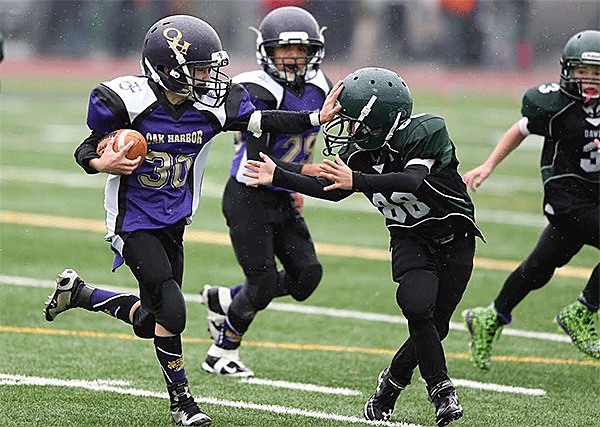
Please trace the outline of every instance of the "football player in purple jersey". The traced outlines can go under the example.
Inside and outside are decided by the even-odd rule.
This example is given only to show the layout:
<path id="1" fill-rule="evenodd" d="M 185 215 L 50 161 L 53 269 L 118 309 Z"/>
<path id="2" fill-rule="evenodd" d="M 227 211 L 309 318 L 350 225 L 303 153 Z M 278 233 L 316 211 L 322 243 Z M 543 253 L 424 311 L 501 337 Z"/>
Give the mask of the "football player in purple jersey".
<path id="1" fill-rule="evenodd" d="M 319 112 L 286 112 L 257 110 L 244 87 L 231 81 L 221 70 L 230 61 L 215 30 L 203 20 L 188 15 L 176 15 L 161 19 L 151 26 L 145 38 L 142 51 L 142 75 L 123 76 L 99 85 L 91 92 L 88 106 L 87 123 L 92 132 L 75 151 L 76 162 L 89 174 L 106 172 L 105 199 L 107 239 L 115 253 L 114 270 L 125 262 L 138 281 L 140 297 L 92 287 L 84 282 L 74 270 L 66 269 L 58 276 L 54 293 L 49 296 L 44 312 L 47 320 L 52 321 L 62 312 L 77 307 L 92 311 L 101 311 L 131 325 L 136 336 L 153 340 L 157 358 L 168 389 L 172 419 L 178 425 L 208 426 L 212 420 L 195 404 L 185 372 L 181 336 L 186 324 L 186 311 L 182 288 L 184 261 L 183 235 L 185 226 L 191 223 L 199 203 L 200 188 L 209 149 L 214 135 L 227 130 L 247 130 L 256 134 L 284 131 L 303 132 L 331 119 L 339 107 L 335 107 L 335 90 Z M 149 145 L 146 157 L 130 160 L 125 157 L 130 145 L 115 153 L 110 144 L 100 157 L 95 151 L 102 136 L 121 128 L 135 129 L 144 135 Z"/>
<path id="2" fill-rule="evenodd" d="M 600 236 L 600 30 L 587 30 L 576 34 L 567 41 L 562 53 L 560 83 L 545 83 L 527 90 L 523 98 L 521 112 L 523 117 L 506 132 L 483 164 L 465 173 L 464 180 L 473 191 L 488 178 L 496 166 L 530 134 L 544 136 L 541 164 L 541 172 L 544 190 L 543 211 L 549 222 L 531 253 L 506 279 L 501 290 L 490 306 L 467 309 L 463 313 L 471 338 L 470 347 L 472 364 L 479 369 L 489 370 L 493 342 L 499 338 L 503 326 L 511 322 L 511 312 L 530 292 L 547 285 L 557 267 L 564 266 L 585 244 L 599 249 Z M 597 264 L 578 299 L 555 315 L 555 320 L 570 338 L 577 349 L 589 357 L 600 360 L 600 344 L 594 322 L 599 307 L 600 289 L 599 263 Z"/>
<path id="3" fill-rule="evenodd" d="M 442 340 L 448 335 L 450 319 L 466 288 L 472 272 L 476 236 L 484 238 L 475 223 L 474 207 L 459 173 L 455 147 L 450 138 L 443 118 L 425 113 L 412 115 L 412 95 L 404 80 L 393 71 L 380 68 L 362 68 L 344 78 L 339 100 L 342 109 L 336 117 L 324 126 L 325 151 L 333 154 L 333 149 L 340 149 L 334 160 L 325 159 L 320 167 L 320 176 L 307 176 L 286 170 L 275 163 L 264 153 L 260 154 L 262 161 L 248 159 L 247 185 L 275 185 L 327 200 L 338 201 L 360 191 L 385 218 L 385 223 L 389 231 L 393 279 L 397 284 L 396 301 L 408 323 L 409 338 L 402 344 L 389 365 L 380 372 L 375 393 L 366 402 L 363 412 L 366 419 L 372 421 L 389 421 L 400 393 L 410 384 L 417 365 L 426 385 L 430 400 L 435 406 L 435 418 L 438 426 L 444 426 L 464 415 L 455 388 L 448 375 Z"/>
<path id="4" fill-rule="evenodd" d="M 250 179 L 243 175 L 247 159 L 259 159 L 258 152 L 266 152 L 281 166 L 298 173 L 313 174 L 318 173 L 318 166 L 311 163 L 320 126 L 315 126 L 302 132 L 268 133 L 258 137 L 247 131 L 238 132 L 234 138 L 235 151 L 228 181 L 223 194 L 222 207 L 236 256 L 245 276 L 244 283 L 230 288 L 205 286 L 201 299 L 208 309 L 208 327 L 215 342 L 210 348 L 202 368 L 208 372 L 228 376 L 250 376 L 254 373 L 241 362 L 239 352 L 243 334 L 247 331 L 258 311 L 264 310 L 274 297 L 290 295 L 297 301 L 305 301 L 313 292 L 322 278 L 322 268 L 317 258 L 313 242 L 302 214 L 302 195 L 277 187 L 249 187 L 244 184 Z M 332 85 L 320 68 L 324 53 L 323 30 L 311 14 L 300 7 L 281 7 L 270 12 L 261 22 L 256 32 L 256 56 L 261 69 L 242 73 L 233 78 L 233 82 L 243 85 L 249 93 L 253 104 L 258 108 L 285 111 L 311 111 L 320 109 Z M 281 262 L 282 269 L 278 270 L 276 258 Z"/>

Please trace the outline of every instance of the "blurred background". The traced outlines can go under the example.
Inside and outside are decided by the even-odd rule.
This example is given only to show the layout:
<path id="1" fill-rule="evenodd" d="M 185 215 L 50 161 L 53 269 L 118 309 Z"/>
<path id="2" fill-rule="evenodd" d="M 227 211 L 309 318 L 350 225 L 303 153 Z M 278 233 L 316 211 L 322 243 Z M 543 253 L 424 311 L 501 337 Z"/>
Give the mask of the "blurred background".
<path id="1" fill-rule="evenodd" d="M 600 2 L 595 0 L 280 0 L 43 0 L 0 0 L 0 31 L 4 38 L 5 61 L 21 60 L 25 57 L 115 58 L 138 60 L 145 32 L 153 22 L 166 15 L 183 13 L 198 16 L 215 27 L 235 64 L 254 64 L 254 35 L 247 28 L 257 25 L 267 12 L 279 6 L 294 5 L 308 9 L 326 29 L 326 65 L 349 64 L 353 68 L 369 65 L 396 66 L 421 64 L 447 68 L 464 67 L 503 70 L 530 70 L 549 66 L 558 71 L 557 61 L 564 44 L 569 37 L 580 30 L 600 27 Z"/>

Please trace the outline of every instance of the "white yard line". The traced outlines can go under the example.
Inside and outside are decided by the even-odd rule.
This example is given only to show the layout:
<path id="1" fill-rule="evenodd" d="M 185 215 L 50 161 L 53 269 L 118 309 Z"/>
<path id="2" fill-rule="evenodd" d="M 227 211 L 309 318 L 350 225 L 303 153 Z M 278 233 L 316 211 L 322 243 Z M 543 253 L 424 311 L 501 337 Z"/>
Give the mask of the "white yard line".
<path id="1" fill-rule="evenodd" d="M 377 313 L 313 306 L 305 304 L 297 304 L 272 302 L 267 309 L 269 310 L 292 313 L 312 315 L 319 315 L 340 318 L 347 318 L 365 321 L 398 324 L 407 324 L 406 319 L 400 315 L 390 315 Z M 505 336 L 512 336 L 530 339 L 536 339 L 546 341 L 570 343 L 569 338 L 565 335 L 550 333 L 536 332 L 505 327 L 502 333 Z M 0 283 L 16 286 L 23 286 L 47 288 L 54 288 L 56 283 L 52 280 L 43 280 L 32 278 L 14 276 L 0 275 Z M 89 284 L 92 286 L 109 289 L 115 292 L 135 293 L 136 291 L 131 288 L 124 288 L 101 284 Z M 200 298 L 199 294 L 184 294 L 185 299 L 190 302 L 200 303 Z M 462 331 L 467 331 L 462 323 L 454 322 L 450 322 L 450 329 Z"/>
<path id="2" fill-rule="evenodd" d="M 357 396 L 363 394 L 359 391 L 345 388 L 335 388 L 311 384 L 291 382 L 287 381 L 259 379 L 259 378 L 252 377 L 244 379 L 240 380 L 240 382 L 256 385 L 266 386 L 280 388 L 310 392 L 348 396 Z"/>
<path id="3" fill-rule="evenodd" d="M 509 386 L 497 384 L 489 383 L 484 383 L 475 381 L 460 379 L 451 379 L 455 386 L 468 388 L 498 392 L 503 393 L 511 393 L 527 395 L 534 396 L 544 396 L 547 394 L 545 390 L 541 389 L 534 389 L 519 387 Z"/>
<path id="4" fill-rule="evenodd" d="M 400 427 L 424 427 L 417 424 L 398 422 L 369 422 L 362 418 L 308 410 L 300 408 L 286 407 L 278 405 L 267 405 L 248 402 L 227 400 L 208 397 L 195 397 L 197 403 L 231 407 L 238 409 L 247 409 L 287 415 L 293 415 L 310 418 L 359 424 Z M 19 375 L 0 374 L 0 385 L 11 386 L 23 385 L 36 386 L 52 386 L 78 388 L 95 391 L 105 391 L 134 396 L 168 399 L 168 394 L 164 392 L 155 392 L 148 390 L 113 386 L 98 380 L 93 381 L 79 380 L 68 380 L 53 378 L 36 377 Z"/>
<path id="5" fill-rule="evenodd" d="M 281 388 L 310 392 L 341 395 L 348 396 L 358 396 L 362 394 L 361 391 L 343 388 L 334 388 L 315 385 L 311 384 L 282 381 L 269 380 L 252 377 L 253 378 L 241 379 L 240 382 L 258 385 Z M 490 383 L 486 383 L 462 379 L 454 379 L 453 377 L 452 382 L 458 387 L 489 391 L 503 393 L 509 393 L 536 396 L 546 396 L 546 391 L 542 389 L 535 389 Z"/>

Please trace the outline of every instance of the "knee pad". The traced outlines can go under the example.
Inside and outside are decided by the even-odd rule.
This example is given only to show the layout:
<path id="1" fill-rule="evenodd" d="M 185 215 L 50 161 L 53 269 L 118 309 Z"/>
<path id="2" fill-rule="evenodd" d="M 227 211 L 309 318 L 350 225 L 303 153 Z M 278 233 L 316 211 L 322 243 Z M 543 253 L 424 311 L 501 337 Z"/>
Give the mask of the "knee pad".
<path id="1" fill-rule="evenodd" d="M 171 333 L 176 335 L 180 334 L 184 331 L 186 323 L 186 309 L 184 297 L 179 286 L 175 280 L 169 279 L 162 284 L 160 291 L 162 297 L 160 307 L 155 314 L 156 322 L 162 326 Z"/>
<path id="2" fill-rule="evenodd" d="M 145 308 L 141 305 L 133 314 L 133 330 L 135 335 L 141 338 L 145 339 L 149 339 L 154 338 L 155 334 L 155 320 L 154 316 L 151 311 Z"/>
<path id="3" fill-rule="evenodd" d="M 304 301 L 312 294 L 320 282 L 322 277 L 323 271 L 320 262 L 315 264 L 312 264 L 305 268 L 301 271 L 297 281 L 289 290 L 291 296 L 298 301 Z"/>
<path id="4" fill-rule="evenodd" d="M 407 319 L 428 319 L 433 317 L 437 295 L 438 285 L 438 279 L 435 274 L 427 270 L 408 270 L 401 278 L 397 289 L 396 296 L 397 304 L 402 310 Z"/>

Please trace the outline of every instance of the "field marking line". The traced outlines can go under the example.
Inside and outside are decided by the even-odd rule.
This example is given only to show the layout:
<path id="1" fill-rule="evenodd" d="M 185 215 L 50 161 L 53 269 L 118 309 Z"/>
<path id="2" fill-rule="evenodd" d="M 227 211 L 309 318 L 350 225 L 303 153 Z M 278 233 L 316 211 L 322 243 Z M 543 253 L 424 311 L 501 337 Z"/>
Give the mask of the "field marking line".
<path id="1" fill-rule="evenodd" d="M 394 355 L 397 349 L 389 349 L 357 347 L 350 347 L 335 345 L 313 344 L 281 343 L 245 340 L 244 345 L 248 347 L 301 351 L 310 351 L 376 355 Z M 100 339 L 143 340 L 132 334 L 91 331 L 57 329 L 34 327 L 25 327 L 0 325 L 0 333 L 9 333 L 53 336 L 75 336 Z M 519 363 L 538 364 L 565 365 L 592 366 L 600 366 L 600 362 L 592 360 L 583 360 L 504 355 L 496 355 L 491 358 L 496 361 Z M 187 337 L 183 336 L 181 341 L 188 343 L 212 344 L 214 340 L 206 338 Z M 470 355 L 463 353 L 457 353 L 447 352 L 445 355 L 447 359 L 468 360 Z"/>
<path id="2" fill-rule="evenodd" d="M 492 391 L 502 393 L 511 393 L 535 396 L 546 396 L 547 394 L 545 390 L 541 389 L 536 389 L 503 385 L 491 383 L 485 383 L 468 380 L 451 378 L 455 386 L 475 389 L 479 390 Z"/>
<path id="3" fill-rule="evenodd" d="M 242 379 L 239 382 L 255 385 L 303 391 L 346 396 L 359 396 L 363 394 L 360 391 L 346 388 L 342 388 L 322 386 L 314 384 L 292 382 L 280 380 L 272 380 L 262 379 L 254 377 Z"/>
<path id="4" fill-rule="evenodd" d="M 14 224 L 48 228 L 98 232 L 104 234 L 106 230 L 104 221 L 53 215 L 38 214 L 1 210 L 0 215 L 0 222 Z M 388 250 L 321 243 L 315 243 L 316 251 L 320 255 L 383 261 L 390 261 L 390 255 Z M 230 239 L 228 233 L 191 229 L 187 229 L 185 235 L 185 242 L 192 242 L 225 246 L 230 246 Z M 512 272 L 520 263 L 508 260 L 493 259 L 476 257 L 474 261 L 475 268 L 480 269 Z M 558 276 L 582 279 L 588 279 L 592 269 L 574 266 L 564 266 L 556 270 L 554 274 Z"/>
<path id="5" fill-rule="evenodd" d="M 280 312 L 333 317 L 336 318 L 345 318 L 364 321 L 397 324 L 407 324 L 406 318 L 401 315 L 392 315 L 354 310 L 349 310 L 315 306 L 303 304 L 271 302 L 266 309 Z M 535 339 L 554 342 L 570 343 L 570 339 L 565 334 L 538 332 L 515 329 L 508 326 L 503 329 L 503 336 L 511 336 L 529 339 Z M 17 286 L 39 287 L 51 289 L 55 288 L 55 281 L 14 276 L 0 275 L 0 282 L 8 285 Z M 119 287 L 109 285 L 89 283 L 92 286 L 107 289 L 115 292 L 136 294 L 136 290 L 131 288 Z M 201 303 L 200 294 L 195 294 L 184 293 L 185 300 L 189 302 Z M 456 322 L 450 322 L 450 329 L 466 332 L 466 328 L 462 323 Z"/>
<path id="6" fill-rule="evenodd" d="M 298 383 L 285 381 L 260 379 L 255 377 L 245 378 L 239 381 L 245 383 L 304 391 L 309 392 L 315 392 L 329 394 L 336 394 L 348 396 L 357 396 L 362 395 L 361 391 L 344 388 L 336 388 L 326 387 L 310 384 Z M 480 390 L 502 393 L 509 393 L 533 396 L 546 396 L 546 390 L 504 385 L 492 383 L 486 383 L 470 380 L 451 378 L 455 386 Z"/>
<path id="7" fill-rule="evenodd" d="M 277 405 L 269 405 L 240 401 L 236 401 L 207 397 L 195 397 L 196 403 L 230 407 L 238 409 L 249 409 L 285 415 L 294 415 L 309 418 L 360 424 L 396 427 L 424 427 L 417 424 L 398 422 L 371 422 L 358 417 L 335 414 Z M 169 399 L 167 392 L 154 392 L 149 390 L 134 388 L 125 388 L 108 385 L 98 381 L 72 380 L 18 375 L 0 374 L 0 385 L 11 386 L 23 385 L 38 386 L 53 386 L 84 389 L 94 391 L 102 391 L 134 396 Z"/>

